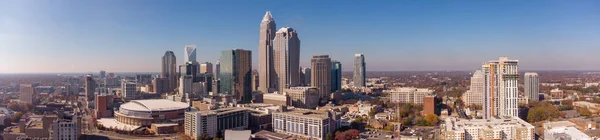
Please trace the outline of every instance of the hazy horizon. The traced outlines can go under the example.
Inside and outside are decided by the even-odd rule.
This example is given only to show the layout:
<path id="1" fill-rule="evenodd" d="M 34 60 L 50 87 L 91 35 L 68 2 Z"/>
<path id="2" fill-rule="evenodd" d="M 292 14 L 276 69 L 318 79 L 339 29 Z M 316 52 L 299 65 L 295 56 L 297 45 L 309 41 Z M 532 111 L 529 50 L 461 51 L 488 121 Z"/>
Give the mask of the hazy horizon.
<path id="1" fill-rule="evenodd" d="M 519 71 L 592 71 L 599 70 L 600 48 L 600 1 L 587 0 L 577 1 L 546 0 L 516 1 L 381 1 L 377 3 L 369 1 L 254 1 L 223 2 L 193 1 L 111 1 L 66 1 L 0 1 L 0 73 L 97 73 L 101 70 L 120 73 L 127 72 L 160 71 L 161 58 L 165 51 L 174 51 L 178 64 L 182 64 L 184 46 L 188 44 L 197 45 L 197 61 L 216 63 L 221 51 L 237 48 L 252 50 L 253 67 L 257 68 L 259 24 L 266 11 L 271 11 L 278 28 L 289 26 L 297 30 L 301 43 L 301 67 L 309 66 L 311 55 L 329 54 L 332 59 L 342 62 L 343 72 L 352 71 L 354 53 L 364 53 L 368 72 L 403 71 L 475 71 L 485 62 L 504 56 L 519 61 Z"/>

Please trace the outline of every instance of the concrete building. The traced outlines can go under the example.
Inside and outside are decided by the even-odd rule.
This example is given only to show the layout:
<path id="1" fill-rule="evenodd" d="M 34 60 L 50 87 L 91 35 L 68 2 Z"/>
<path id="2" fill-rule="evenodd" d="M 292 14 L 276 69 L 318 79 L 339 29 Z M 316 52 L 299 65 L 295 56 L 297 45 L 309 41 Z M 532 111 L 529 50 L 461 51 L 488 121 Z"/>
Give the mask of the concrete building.
<path id="1" fill-rule="evenodd" d="M 200 73 L 211 73 L 212 75 L 213 71 L 213 67 L 212 63 L 208 62 L 203 62 L 205 63 L 201 63 L 200 66 Z"/>
<path id="2" fill-rule="evenodd" d="M 529 72 L 528 72 L 524 74 L 524 90 L 525 94 L 524 95 L 529 98 L 530 101 L 539 101 L 539 77 L 537 73 Z"/>
<path id="3" fill-rule="evenodd" d="M 435 114 L 435 96 L 429 95 L 428 95 L 423 98 L 424 99 L 423 104 L 423 112 L 424 116 L 430 114 Z"/>
<path id="4" fill-rule="evenodd" d="M 230 108 L 223 108 L 215 110 L 201 111 L 187 112 L 185 113 L 184 128 L 184 133 L 192 138 L 196 138 L 202 134 L 206 133 L 208 136 L 213 137 L 217 136 L 217 132 L 223 134 L 225 130 L 244 130 L 248 128 L 248 118 L 249 114 L 247 109 L 243 108 L 234 107 Z"/>
<path id="5" fill-rule="evenodd" d="M 518 70 L 518 60 L 510 60 L 506 57 L 500 57 L 499 60 L 493 60 L 489 61 L 482 66 L 482 70 L 485 74 L 486 78 L 485 82 L 486 86 L 484 97 L 484 118 L 487 119 L 493 116 L 518 116 L 518 81 L 519 77 Z"/>
<path id="6" fill-rule="evenodd" d="M 297 86 L 300 84 L 300 68 L 299 64 L 300 60 L 300 41 L 297 32 L 293 28 L 287 27 L 283 27 L 276 32 L 275 37 L 273 41 L 273 60 L 275 72 L 276 80 L 276 90 L 281 92 L 290 87 Z"/>
<path id="7" fill-rule="evenodd" d="M 192 94 L 193 86 L 193 79 L 192 75 L 182 75 L 179 79 L 179 90 L 178 88 L 179 94 Z"/>
<path id="8" fill-rule="evenodd" d="M 311 62 L 311 86 L 319 89 L 320 99 L 322 104 L 323 103 L 327 102 L 329 98 L 329 94 L 331 93 L 331 71 L 330 73 L 331 65 L 331 60 L 328 55 L 316 55 L 312 57 Z"/>
<path id="9" fill-rule="evenodd" d="M 251 73 L 252 65 L 251 50 L 235 49 L 233 50 L 227 50 L 222 52 L 220 59 L 221 70 L 219 78 L 220 80 L 220 93 L 234 96 L 237 101 L 241 101 L 248 102 L 252 99 L 251 94 L 252 90 L 251 86 L 252 72 Z"/>
<path id="10" fill-rule="evenodd" d="M 156 78 L 152 80 L 152 84 L 154 89 L 153 92 L 157 94 L 161 94 L 170 92 L 172 92 L 168 90 L 169 85 L 168 80 L 167 78 Z"/>
<path id="11" fill-rule="evenodd" d="M 497 117 L 493 117 L 490 119 L 480 119 L 460 120 L 456 118 L 452 117 L 448 117 L 445 119 L 445 123 L 441 124 L 440 128 L 441 130 L 441 140 L 464 140 L 487 139 L 496 139 L 519 140 L 530 140 L 535 138 L 534 126 L 524 121 L 517 117 L 512 117 L 506 116 L 501 118 Z"/>
<path id="12" fill-rule="evenodd" d="M 139 99 L 139 94 L 137 91 L 136 86 L 136 82 L 132 80 L 124 79 L 122 79 L 121 84 L 121 97 L 130 100 L 135 99 Z"/>
<path id="13" fill-rule="evenodd" d="M 302 68 L 301 70 L 301 74 L 303 82 L 303 85 L 306 86 L 311 86 L 311 68 Z"/>
<path id="14" fill-rule="evenodd" d="M 554 88 L 556 89 L 552 89 L 550 92 L 550 96 L 551 94 L 552 99 L 562 99 L 565 95 L 564 96 L 564 91 L 557 88 Z"/>
<path id="15" fill-rule="evenodd" d="M 114 109 L 113 111 L 114 105 L 114 99 L 113 95 L 96 95 L 95 102 L 95 112 L 96 118 L 100 118 L 111 117 L 113 116 Z"/>
<path id="16" fill-rule="evenodd" d="M 53 121 L 53 122 L 49 129 L 50 140 L 78 140 L 81 135 L 82 125 L 80 116 L 73 114 L 69 114 L 59 113 L 57 119 Z"/>
<path id="17" fill-rule="evenodd" d="M 217 61 L 214 66 L 213 80 L 218 81 L 220 73 L 220 63 L 221 62 Z M 215 90 L 218 90 L 218 88 L 215 88 Z"/>
<path id="18" fill-rule="evenodd" d="M 253 91 L 258 91 L 259 83 L 260 82 L 259 79 L 259 74 L 257 70 L 252 70 L 252 91 L 255 92 Z"/>
<path id="19" fill-rule="evenodd" d="M 273 41 L 275 37 L 276 29 L 276 24 L 270 12 L 267 11 L 262 20 L 260 26 L 258 59 L 259 61 L 259 69 L 258 67 L 259 75 L 259 90 L 263 93 L 269 93 L 273 91 L 269 89 L 275 88 L 275 82 L 276 80 L 274 74 L 275 73 L 273 49 L 274 46 Z"/>
<path id="20" fill-rule="evenodd" d="M 428 96 L 432 95 L 433 91 L 425 88 L 417 88 L 405 87 L 401 88 L 396 88 L 391 90 L 383 91 L 389 93 L 391 98 L 390 97 L 391 102 L 402 103 L 406 103 L 423 104 L 424 99 L 427 95 Z"/>
<path id="21" fill-rule="evenodd" d="M 285 93 L 290 97 L 291 101 L 291 106 L 298 107 L 296 108 L 314 109 L 318 106 L 319 102 L 319 97 L 320 97 L 318 89 L 313 87 L 289 87 L 291 88 L 285 90 Z"/>
<path id="22" fill-rule="evenodd" d="M 171 51 L 166 51 L 164 56 L 162 58 L 162 63 L 161 68 L 162 68 L 160 77 L 162 78 L 166 78 L 167 85 L 168 85 L 164 91 L 169 92 L 170 92 L 174 91 L 177 87 L 178 80 L 177 69 L 176 58 L 173 52 Z"/>
<path id="23" fill-rule="evenodd" d="M 365 59 L 363 54 L 355 54 L 354 61 L 354 72 L 353 76 L 354 86 L 357 87 L 366 87 L 366 68 Z"/>
<path id="24" fill-rule="evenodd" d="M 467 90 L 463 96 L 463 100 L 465 103 L 465 105 L 476 105 L 481 106 L 485 103 L 483 103 L 485 90 L 485 73 L 481 70 L 476 70 L 473 74 L 470 80 L 470 86 L 469 90 Z"/>
<path id="25" fill-rule="evenodd" d="M 340 91 L 342 90 L 341 86 L 342 78 L 342 66 L 340 62 L 338 61 L 332 61 L 331 64 L 331 92 L 335 92 Z"/>
<path id="26" fill-rule="evenodd" d="M 592 140 L 592 138 L 584 133 L 578 130 L 574 127 L 554 127 L 556 128 L 549 129 L 545 129 L 544 132 L 544 139 L 547 140 Z"/>
<path id="27" fill-rule="evenodd" d="M 184 62 L 182 63 L 191 62 L 196 62 L 196 45 L 185 45 L 184 50 Z"/>
<path id="28" fill-rule="evenodd" d="M 92 75 L 87 75 L 85 78 L 85 92 L 87 101 L 92 101 L 94 98 L 96 83 L 93 78 Z"/>
<path id="29" fill-rule="evenodd" d="M 263 103 L 268 104 L 279 105 L 286 106 L 291 105 L 291 99 L 288 95 L 276 93 L 267 93 L 262 95 L 263 97 Z"/>
<path id="30" fill-rule="evenodd" d="M 152 82 L 152 78 L 153 79 L 151 74 L 136 74 L 136 80 L 139 85 L 151 84 L 150 83 Z"/>
<path id="31" fill-rule="evenodd" d="M 35 88 L 30 84 L 21 84 L 20 87 L 20 93 L 19 100 L 20 102 L 33 104 L 37 96 L 37 94 Z"/>
<path id="32" fill-rule="evenodd" d="M 277 112 L 273 113 L 273 128 L 274 132 L 284 134 L 291 135 L 302 138 L 307 139 L 324 140 L 327 133 L 334 131 L 341 126 L 340 119 L 340 115 L 335 114 L 334 112 L 313 110 L 303 109 L 295 109 L 289 110 L 285 109 L 281 112 Z"/>
<path id="33" fill-rule="evenodd" d="M 19 120 L 18 125 L 6 128 L 4 133 L 2 133 L 2 138 L 9 140 L 28 139 L 26 138 L 33 139 L 47 139 L 50 137 L 50 133 L 49 129 L 53 123 L 53 121 L 57 119 L 57 115 L 53 114 L 46 114 L 44 115 L 24 115 L 22 119 Z"/>

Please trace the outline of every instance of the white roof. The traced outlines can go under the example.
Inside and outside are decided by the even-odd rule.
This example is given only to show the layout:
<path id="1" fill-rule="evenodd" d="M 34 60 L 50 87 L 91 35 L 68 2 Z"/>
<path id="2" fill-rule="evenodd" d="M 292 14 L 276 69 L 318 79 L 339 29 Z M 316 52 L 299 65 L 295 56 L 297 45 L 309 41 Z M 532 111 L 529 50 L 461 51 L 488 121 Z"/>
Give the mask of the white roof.
<path id="1" fill-rule="evenodd" d="M 134 111 L 160 111 L 177 110 L 182 109 L 189 108 L 189 104 L 182 102 L 177 102 L 165 99 L 152 99 L 148 100 L 133 100 L 127 103 L 121 105 L 121 108 Z"/>
<path id="2" fill-rule="evenodd" d="M 545 135 L 561 134 L 570 136 L 571 139 L 578 140 L 591 140 L 591 138 L 589 136 L 582 132 L 578 130 L 574 127 L 558 127 L 548 130 L 546 130 Z"/>
<path id="3" fill-rule="evenodd" d="M 249 130 L 225 130 L 225 140 L 247 140 L 251 138 L 251 131 Z"/>
<path id="4" fill-rule="evenodd" d="M 122 123 L 118 121 L 114 118 L 102 118 L 97 120 L 98 124 L 101 124 L 103 127 L 108 128 L 117 128 L 115 129 L 130 131 L 140 128 L 141 126 L 132 125 L 128 124 Z"/>

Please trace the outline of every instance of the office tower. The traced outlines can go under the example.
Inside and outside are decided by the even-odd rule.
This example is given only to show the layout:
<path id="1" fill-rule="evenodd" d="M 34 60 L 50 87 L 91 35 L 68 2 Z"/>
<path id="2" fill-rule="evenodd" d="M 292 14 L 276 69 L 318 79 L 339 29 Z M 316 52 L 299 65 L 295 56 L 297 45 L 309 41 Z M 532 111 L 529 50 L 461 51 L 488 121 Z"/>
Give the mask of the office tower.
<path id="1" fill-rule="evenodd" d="M 303 74 L 304 78 L 304 85 L 307 86 L 311 86 L 311 77 L 312 71 L 311 73 L 311 68 L 303 68 L 301 72 Z"/>
<path id="2" fill-rule="evenodd" d="M 257 70 L 255 69 L 253 70 L 252 71 L 252 91 L 258 91 L 259 83 L 259 78 L 258 74 L 259 75 Z"/>
<path id="3" fill-rule="evenodd" d="M 218 80 L 219 79 L 218 75 L 219 77 L 220 71 L 220 63 L 218 60 L 215 64 L 213 76 L 214 80 Z"/>
<path id="4" fill-rule="evenodd" d="M 518 116 L 518 77 L 518 60 L 510 60 L 506 57 L 500 57 L 499 60 L 492 60 L 482 65 L 482 70 L 486 76 L 486 87 L 484 97 L 484 118 L 488 119 L 494 116 Z"/>
<path id="5" fill-rule="evenodd" d="M 189 62 L 196 62 L 196 45 L 185 45 L 184 50 L 184 63 Z"/>
<path id="6" fill-rule="evenodd" d="M 154 93 L 159 94 L 161 94 L 169 92 L 167 89 L 168 89 L 168 82 L 167 78 L 155 78 L 154 80 L 153 78 L 152 84 L 154 88 Z"/>
<path id="7" fill-rule="evenodd" d="M 119 95 L 123 98 L 130 100 L 134 99 L 138 99 L 139 97 L 139 96 L 136 89 L 136 83 L 134 80 L 126 79 L 122 79 L 121 84 L 121 95 Z"/>
<path id="8" fill-rule="evenodd" d="M 356 87 L 366 87 L 366 66 L 363 54 L 355 54 L 354 61 L 354 73 L 353 78 L 355 88 Z"/>
<path id="9" fill-rule="evenodd" d="M 162 58 L 162 65 L 161 78 L 166 78 L 168 83 L 168 85 L 165 91 L 168 92 L 172 92 L 177 86 L 178 79 L 177 70 L 176 58 L 173 52 L 171 51 L 166 51 L 165 55 Z"/>
<path id="10" fill-rule="evenodd" d="M 273 40 L 275 37 L 276 29 L 276 25 L 271 13 L 267 11 L 262 20 L 260 25 L 259 44 L 259 50 L 258 54 L 259 66 L 258 71 L 259 69 L 259 90 L 263 93 L 269 93 L 269 89 L 274 88 L 275 79 L 274 74 L 275 72 L 273 60 Z"/>
<path id="11" fill-rule="evenodd" d="M 201 74 L 197 74 L 196 77 L 193 78 L 193 82 L 196 83 L 202 82 L 207 84 L 205 85 L 209 85 L 211 86 L 207 86 L 206 89 L 209 93 L 210 92 L 213 90 L 212 85 L 213 85 L 213 81 L 214 77 L 213 77 L 212 73 L 199 73 Z"/>
<path id="12" fill-rule="evenodd" d="M 180 77 L 179 88 L 179 94 L 192 94 L 192 90 L 193 86 L 192 87 L 193 80 L 193 76 L 191 75 L 184 75 Z"/>
<path id="13" fill-rule="evenodd" d="M 293 29 L 289 27 L 283 27 L 277 31 L 275 37 L 273 41 L 273 61 L 275 69 L 275 75 L 277 79 L 276 84 L 277 85 L 276 89 L 281 92 L 290 87 L 300 85 L 300 69 L 299 65 L 300 51 L 300 41 L 297 32 Z"/>
<path id="14" fill-rule="evenodd" d="M 35 88 L 32 85 L 28 84 L 21 84 L 20 87 L 20 95 L 19 99 L 21 102 L 33 104 L 35 99 L 37 95 L 36 94 Z"/>
<path id="15" fill-rule="evenodd" d="M 291 106 L 298 107 L 296 108 L 314 109 L 318 107 L 319 101 L 320 96 L 318 88 L 310 87 L 290 87 L 289 89 L 285 89 L 285 93 L 290 97 L 291 101 Z"/>
<path id="16" fill-rule="evenodd" d="M 467 90 L 463 96 L 463 101 L 464 101 L 466 105 L 475 105 L 482 106 L 484 101 L 485 85 L 485 73 L 481 70 L 476 70 L 473 74 L 470 80 L 470 86 L 469 90 Z"/>
<path id="17" fill-rule="evenodd" d="M 223 51 L 220 57 L 220 66 L 221 70 L 219 78 L 220 80 L 220 92 L 226 94 L 234 96 L 237 101 L 242 101 L 249 102 L 251 99 L 251 80 L 252 78 L 251 67 L 252 69 L 251 50 L 235 49 L 233 50 L 229 50 Z"/>
<path id="18" fill-rule="evenodd" d="M 213 73 L 213 67 L 212 63 L 208 62 L 203 62 L 205 63 L 201 63 L 200 66 L 200 73 Z"/>
<path id="19" fill-rule="evenodd" d="M 152 75 L 150 74 L 136 74 L 136 79 L 137 83 L 142 84 L 140 85 L 150 84 L 152 81 Z"/>
<path id="20" fill-rule="evenodd" d="M 95 107 L 94 111 L 95 111 L 96 118 L 100 118 L 111 117 L 113 116 L 113 110 L 114 106 L 113 95 L 96 95 L 95 102 Z"/>
<path id="21" fill-rule="evenodd" d="M 92 101 L 94 99 L 95 95 L 94 92 L 95 94 L 96 83 L 91 75 L 89 75 L 85 77 L 85 90 L 87 101 Z"/>
<path id="22" fill-rule="evenodd" d="M 102 79 L 106 78 L 106 71 L 102 70 L 100 72 L 100 77 L 98 77 Z"/>
<path id="23" fill-rule="evenodd" d="M 524 78 L 524 85 L 525 97 L 526 95 L 529 99 L 529 101 L 539 101 L 539 77 L 537 73 L 530 72 L 526 72 Z"/>
<path id="24" fill-rule="evenodd" d="M 329 97 L 329 93 L 331 93 L 331 60 L 328 55 L 316 55 L 312 57 L 311 64 L 311 86 L 314 87 L 319 88 L 319 92 L 321 100 L 321 102 L 325 102 L 328 101 Z"/>
<path id="25" fill-rule="evenodd" d="M 332 61 L 331 66 L 331 92 L 341 91 L 342 73 L 342 66 L 340 62 L 336 61 Z"/>
<path id="26" fill-rule="evenodd" d="M 182 65 L 179 66 L 180 72 L 179 70 L 179 75 L 182 76 L 187 75 L 191 75 L 194 79 L 194 81 L 198 81 L 198 79 L 196 79 L 197 75 L 200 74 L 200 65 L 199 63 L 194 61 L 195 62 L 187 62 Z"/>

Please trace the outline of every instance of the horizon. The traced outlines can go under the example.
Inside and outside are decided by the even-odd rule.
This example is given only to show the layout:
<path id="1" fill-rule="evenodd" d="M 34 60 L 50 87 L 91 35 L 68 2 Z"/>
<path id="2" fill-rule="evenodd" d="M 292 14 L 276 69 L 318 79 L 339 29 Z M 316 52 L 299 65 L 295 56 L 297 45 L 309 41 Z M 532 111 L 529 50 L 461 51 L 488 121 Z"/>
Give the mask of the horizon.
<path id="1" fill-rule="evenodd" d="M 508 1 L 387 1 L 378 3 L 357 1 L 327 1 L 316 4 L 312 1 L 286 1 L 282 2 L 262 1 L 243 1 L 232 4 L 225 2 L 186 1 L 182 2 L 150 1 L 143 3 L 128 1 L 66 1 L 57 2 L 39 1 L 0 1 L 0 37 L 0 74 L 73 73 L 96 73 L 102 70 L 117 73 L 152 73 L 160 70 L 160 60 L 165 51 L 173 51 L 177 59 L 177 64 L 182 64 L 184 46 L 190 44 L 197 45 L 197 62 L 210 62 L 214 64 L 222 51 L 238 48 L 252 51 L 253 69 L 257 69 L 258 61 L 259 25 L 266 11 L 270 11 L 278 28 L 291 27 L 297 30 L 301 42 L 300 67 L 309 66 L 311 55 L 325 54 L 342 63 L 343 72 L 352 71 L 353 54 L 364 53 L 367 72 L 428 71 L 473 71 L 481 67 L 482 63 L 503 56 L 519 61 L 520 71 L 598 71 L 600 67 L 596 61 L 600 59 L 595 53 L 600 50 L 600 16 L 600 1 Z"/>

